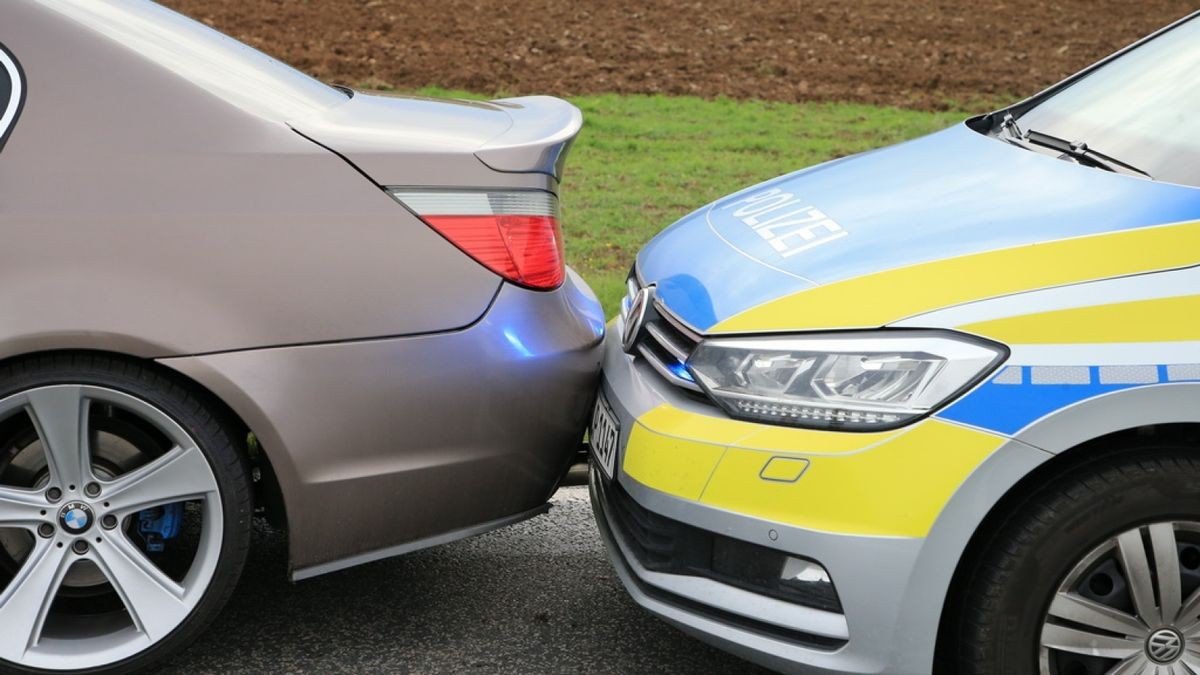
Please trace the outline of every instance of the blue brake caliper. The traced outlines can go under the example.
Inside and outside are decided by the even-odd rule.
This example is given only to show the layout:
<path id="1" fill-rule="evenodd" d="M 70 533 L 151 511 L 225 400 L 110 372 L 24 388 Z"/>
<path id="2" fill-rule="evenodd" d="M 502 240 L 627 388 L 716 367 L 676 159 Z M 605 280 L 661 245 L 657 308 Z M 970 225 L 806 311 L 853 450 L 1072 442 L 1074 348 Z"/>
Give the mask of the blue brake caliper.
<path id="1" fill-rule="evenodd" d="M 137 516 L 137 529 L 145 542 L 147 551 L 153 553 L 162 552 L 165 548 L 165 542 L 176 537 L 179 533 L 183 517 L 183 503 L 175 503 L 140 511 Z"/>

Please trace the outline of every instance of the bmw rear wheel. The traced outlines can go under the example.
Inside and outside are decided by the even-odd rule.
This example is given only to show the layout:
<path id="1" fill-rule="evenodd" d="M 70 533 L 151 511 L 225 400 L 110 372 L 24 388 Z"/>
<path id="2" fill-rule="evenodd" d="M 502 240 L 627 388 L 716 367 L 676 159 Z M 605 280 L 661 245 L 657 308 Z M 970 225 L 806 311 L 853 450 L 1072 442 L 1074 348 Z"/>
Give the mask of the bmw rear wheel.
<path id="1" fill-rule="evenodd" d="M 1040 675 L 1200 675 L 1200 456 L 1193 447 L 1148 441 L 1139 446 L 1102 453 L 1086 464 L 1068 467 L 1033 494 L 997 530 L 968 582 L 959 619 L 956 663 L 945 672 L 981 675 L 1036 673 Z"/>
<path id="2" fill-rule="evenodd" d="M 0 367 L 0 670 L 15 672 L 121 672 L 140 668 L 171 654 L 192 639 L 218 613 L 239 577 L 248 545 L 251 509 L 247 472 L 229 431 L 198 396 L 167 376 L 139 364 L 89 355 L 58 355 Z"/>

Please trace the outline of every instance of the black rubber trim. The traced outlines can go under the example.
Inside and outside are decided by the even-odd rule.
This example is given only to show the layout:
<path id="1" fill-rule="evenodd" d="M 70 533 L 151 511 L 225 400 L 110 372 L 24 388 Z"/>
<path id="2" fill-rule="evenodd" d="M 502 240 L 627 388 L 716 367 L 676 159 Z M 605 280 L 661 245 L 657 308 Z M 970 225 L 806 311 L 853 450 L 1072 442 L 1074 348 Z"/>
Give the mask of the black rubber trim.
<path id="1" fill-rule="evenodd" d="M 544 503 L 539 506 L 512 515 L 438 534 L 429 536 L 402 544 L 342 558 L 327 562 L 291 570 L 291 581 L 296 582 L 369 563 L 407 554 L 486 533 L 524 521 L 549 512 L 552 507 L 551 503 Z"/>
<path id="2" fill-rule="evenodd" d="M 617 484 L 610 489 L 606 486 L 606 512 L 614 529 L 620 532 L 629 551 L 642 567 L 652 572 L 700 577 L 771 598 L 831 613 L 845 614 L 832 580 L 828 585 L 826 593 L 787 587 L 774 581 L 787 558 L 799 558 L 820 564 L 810 558 L 746 542 L 662 516 L 643 507 Z"/>
<path id="3" fill-rule="evenodd" d="M 693 614 L 714 620 L 739 630 L 775 640 L 824 651 L 835 651 L 847 645 L 849 640 L 816 635 L 801 631 L 791 630 L 769 623 L 752 619 L 691 600 L 644 583 L 629 565 L 615 542 L 618 535 L 614 532 L 607 511 L 610 507 L 604 482 L 593 467 L 590 479 L 591 487 L 598 499 L 600 509 L 595 509 L 597 522 L 603 536 L 613 553 L 611 557 L 641 593 L 662 603 Z"/>
<path id="4" fill-rule="evenodd" d="M 22 65 L 16 57 L 4 44 L 0 42 L 0 50 L 14 63 L 16 80 L 20 85 L 20 97 L 17 103 L 13 119 L 6 129 L 0 130 L 0 151 L 2 151 L 7 141 L 20 118 L 27 98 L 28 88 L 27 80 Z M 3 102 L 3 106 L 0 106 L 0 111 L 7 109 L 12 100 L 8 99 Z"/>

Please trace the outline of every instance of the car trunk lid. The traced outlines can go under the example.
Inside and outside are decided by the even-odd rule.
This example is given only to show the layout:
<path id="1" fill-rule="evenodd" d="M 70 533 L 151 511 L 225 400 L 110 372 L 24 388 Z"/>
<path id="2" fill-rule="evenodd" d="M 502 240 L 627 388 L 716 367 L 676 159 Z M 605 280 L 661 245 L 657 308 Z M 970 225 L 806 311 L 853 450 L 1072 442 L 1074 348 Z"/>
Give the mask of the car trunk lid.
<path id="1" fill-rule="evenodd" d="M 582 114 L 572 105 L 554 97 L 538 96 L 482 101 L 355 93 L 344 104 L 288 123 L 296 131 L 344 157 L 378 185 L 426 186 L 497 185 L 538 187 L 555 191 L 569 147 L 582 126 Z"/>

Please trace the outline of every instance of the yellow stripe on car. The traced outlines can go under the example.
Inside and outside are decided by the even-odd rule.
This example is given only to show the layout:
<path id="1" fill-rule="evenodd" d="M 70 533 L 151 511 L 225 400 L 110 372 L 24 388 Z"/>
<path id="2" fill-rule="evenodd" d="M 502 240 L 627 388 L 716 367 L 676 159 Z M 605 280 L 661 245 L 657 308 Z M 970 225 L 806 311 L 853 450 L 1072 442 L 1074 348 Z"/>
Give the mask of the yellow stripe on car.
<path id="1" fill-rule="evenodd" d="M 688 412 L 663 403 L 639 417 L 639 423 L 658 433 L 684 438 L 702 439 L 707 442 L 723 445 L 731 444 L 761 428 L 759 424 Z"/>
<path id="2" fill-rule="evenodd" d="M 726 447 L 753 432 L 757 425 L 728 419 L 687 412 L 664 404 L 644 414 L 631 429 L 623 461 L 624 472 L 639 482 L 662 492 L 697 501 Z"/>
<path id="3" fill-rule="evenodd" d="M 754 307 L 722 321 L 709 331 L 713 333 L 879 327 L 913 315 L 976 300 L 1067 284 L 1193 265 L 1200 250 L 1200 222 L 1186 222 L 1040 243 L 945 259 L 870 274 L 809 289 Z"/>
<path id="4" fill-rule="evenodd" d="M 644 485 L 665 493 L 697 501 L 727 446 L 734 445 L 772 450 L 772 456 L 802 451 L 808 455 L 837 454 L 859 451 L 903 432 L 849 434 L 816 430 L 780 428 L 689 412 L 664 404 L 645 413 L 631 429 L 623 460 L 624 472 Z"/>
<path id="5" fill-rule="evenodd" d="M 828 532 L 863 535 L 925 537 L 947 501 L 975 468 L 1005 441 L 1003 437 L 930 418 L 904 430 L 873 433 L 842 433 L 814 430 L 774 428 L 688 412 L 664 404 L 643 415 L 631 431 L 622 462 L 626 475 L 654 490 L 748 516 Z M 766 469 L 773 459 L 783 457 L 809 462 L 795 482 L 783 481 Z"/>
<path id="6" fill-rule="evenodd" d="M 1190 341 L 1200 339 L 1200 321 L 1190 317 L 1200 316 L 1200 294 L 1176 297 L 1142 300 L 1034 313 L 960 326 L 962 330 L 1012 344 L 1144 343 L 1149 342 Z"/>
<path id="7" fill-rule="evenodd" d="M 822 531 L 858 535 L 925 537 L 948 500 L 976 467 L 1005 441 L 1001 437 L 935 420 L 928 420 L 907 432 L 865 451 L 838 456 L 808 456 L 810 465 L 798 481 L 789 483 L 761 480 L 759 471 L 777 453 L 739 448 L 728 448 L 699 501 L 710 506 L 766 520 Z"/>
<path id="8" fill-rule="evenodd" d="M 725 446 L 683 439 L 654 432 L 637 423 L 631 430 L 623 462 L 624 472 L 644 485 L 669 494 L 691 500 L 699 499 L 708 480 L 724 453 Z"/>

